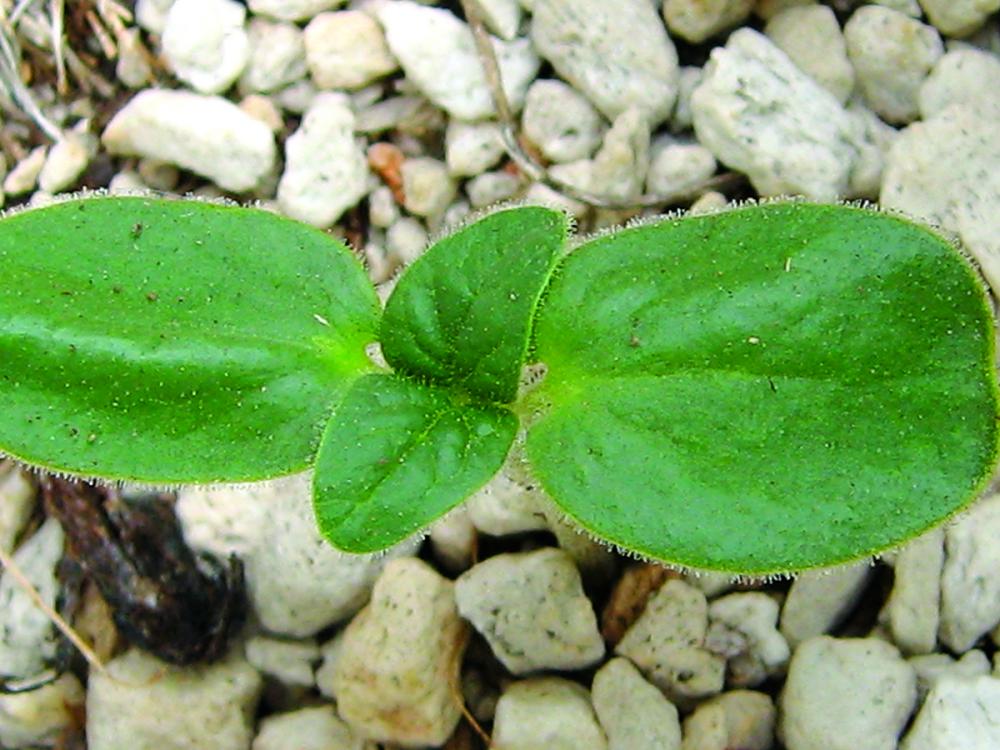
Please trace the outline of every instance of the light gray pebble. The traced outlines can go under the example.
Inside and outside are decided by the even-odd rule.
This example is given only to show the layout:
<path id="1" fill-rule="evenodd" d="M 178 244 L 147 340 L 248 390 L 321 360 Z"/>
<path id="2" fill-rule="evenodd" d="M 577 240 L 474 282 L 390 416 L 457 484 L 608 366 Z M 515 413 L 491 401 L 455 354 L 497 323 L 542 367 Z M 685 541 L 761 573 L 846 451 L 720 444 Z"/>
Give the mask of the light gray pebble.
<path id="1" fill-rule="evenodd" d="M 786 9 L 772 18 L 765 28 L 765 34 L 790 57 L 795 64 L 833 94 L 842 103 L 846 103 L 854 88 L 854 70 L 848 57 L 845 39 L 833 10 L 826 5 L 808 5 Z"/>
<path id="2" fill-rule="evenodd" d="M 96 139 L 90 133 L 70 131 L 50 148 L 38 177 L 39 189 L 49 193 L 58 193 L 74 185 L 86 169 L 97 149 Z"/>
<path id="3" fill-rule="evenodd" d="M 885 606 L 885 618 L 895 643 L 906 654 L 916 654 L 932 652 L 936 644 L 939 621 L 941 574 L 944 557 L 944 531 L 938 527 L 909 543 L 898 552 L 893 566 L 894 576 L 893 587 Z"/>
<path id="4" fill-rule="evenodd" d="M 691 204 L 688 210 L 689 213 L 693 215 L 714 213 L 725 209 L 728 202 L 725 195 L 717 191 L 708 191 Z"/>
<path id="5" fill-rule="evenodd" d="M 137 0 L 135 7 L 135 19 L 138 25 L 147 31 L 156 34 L 162 34 L 166 23 L 167 12 L 176 0 Z"/>
<path id="6" fill-rule="evenodd" d="M 934 653 L 911 657 L 908 661 L 914 668 L 917 676 L 918 696 L 918 702 L 922 703 L 933 686 L 943 678 L 948 677 L 973 678 L 990 674 L 990 663 L 984 652 L 973 648 L 957 660 L 944 653 Z"/>
<path id="7" fill-rule="evenodd" d="M 51 622 L 11 573 L 4 571 L 0 577 L 0 675 L 9 678 L 30 678 L 43 671 L 56 654 L 57 637 Z M 18 547 L 12 558 L 49 608 L 54 607 L 60 584 L 55 570 L 63 554 L 64 534 L 58 521 L 51 517 L 30 537 Z"/>
<path id="8" fill-rule="evenodd" d="M 333 706 L 325 705 L 304 708 L 268 716 L 262 720 L 250 750 L 375 750 L 375 745 L 356 735 L 346 723 L 337 716 Z"/>
<path id="9" fill-rule="evenodd" d="M 650 129 L 641 109 L 633 107 L 620 114 L 605 135 L 601 147 L 593 159 L 554 165 L 549 171 L 550 176 L 583 191 L 590 192 L 615 201 L 627 201 L 641 195 L 649 165 Z"/>
<path id="10" fill-rule="evenodd" d="M 162 38 L 163 54 L 170 68 L 176 76 L 200 93 L 215 94 L 223 92 L 240 76 L 249 59 L 250 43 L 245 27 L 246 8 L 233 0 L 176 0 L 168 12 Z"/>
<path id="11" fill-rule="evenodd" d="M 909 718 L 916 702 L 916 679 L 914 669 L 903 660 L 895 647 L 878 639 L 835 639 L 824 635 L 801 643 L 792 656 L 786 682 L 780 698 L 779 735 L 789 750 L 888 750 L 895 747 L 899 735 Z"/>
<path id="12" fill-rule="evenodd" d="M 38 178 L 46 162 L 48 147 L 43 145 L 34 148 L 7 173 L 3 181 L 3 192 L 10 196 L 17 196 L 34 190 L 37 184 Z"/>
<path id="13" fill-rule="evenodd" d="M 115 115 L 102 134 L 103 144 L 113 154 L 144 156 L 171 162 L 208 178 L 224 190 L 243 192 L 253 189 L 274 167 L 276 156 L 274 136 L 266 125 L 243 111 L 226 99 L 187 92 L 158 89 L 146 89 L 136 95 Z"/>
<path id="14" fill-rule="evenodd" d="M 302 114 L 307 111 L 318 92 L 311 79 L 303 78 L 273 93 L 274 100 L 282 109 L 295 114 Z"/>
<path id="15" fill-rule="evenodd" d="M 405 160 L 400 168 L 404 198 L 404 208 L 412 214 L 423 217 L 439 216 L 448 206 L 456 195 L 457 187 L 444 162 L 428 157 L 416 157 Z"/>
<path id="16" fill-rule="evenodd" d="M 588 691 L 575 682 L 555 677 L 543 677 L 514 682 L 507 687 L 497 703 L 492 736 L 493 746 L 498 750 L 571 750 L 608 750 L 608 743 L 595 715 Z"/>
<path id="17" fill-rule="evenodd" d="M 878 6 L 866 5 L 857 9 L 844 26 L 844 35 L 850 60 L 855 70 L 858 88 L 870 108 L 888 122 L 897 124 L 910 122 L 919 115 L 918 96 L 921 85 L 944 52 L 943 42 L 935 29 L 896 11 Z"/>
<path id="18" fill-rule="evenodd" d="M 736 747 L 742 750 L 769 750 L 773 747 L 777 712 L 771 698 L 767 694 L 746 690 L 734 690 L 723 693 L 700 704 L 684 721 L 684 738 L 681 750 L 729 750 Z"/>
<path id="19" fill-rule="evenodd" d="M 253 13 L 272 17 L 279 20 L 290 21 L 305 21 L 320 13 L 344 4 L 347 0 L 248 0 L 249 9 Z"/>
<path id="20" fill-rule="evenodd" d="M 307 74 L 304 40 L 302 30 L 290 23 L 272 21 L 262 18 L 254 18 L 249 22 L 248 33 L 250 48 L 249 60 L 241 80 L 244 89 L 255 92 L 268 93 L 292 84 Z"/>
<path id="21" fill-rule="evenodd" d="M 900 134 L 889 153 L 883 178 L 880 200 L 883 205 L 929 221 L 957 234 L 965 247 L 974 255 L 988 281 L 996 288 L 1000 281 L 1000 141 L 996 137 L 996 116 L 967 105 L 954 105 L 926 121 L 913 123 Z"/>
<path id="22" fill-rule="evenodd" d="M 925 700 L 910 730 L 900 746 L 900 750 L 993 750 L 1000 746 L 1000 680 L 987 675 L 973 678 L 946 677 L 937 682 Z"/>
<path id="23" fill-rule="evenodd" d="M 572 558 L 560 549 L 544 548 L 535 552 L 498 555 L 476 565 L 457 579 L 455 593 L 458 610 L 487 640 L 498 659 L 513 673 L 519 675 L 542 669 L 581 669 L 596 663 L 604 655 L 604 644 L 597 627 L 596 617 L 589 600 L 584 594 L 580 575 Z"/>
<path id="24" fill-rule="evenodd" d="M 224 660 L 207 665 L 176 668 L 136 649 L 132 649 L 108 662 L 106 671 L 95 670 L 90 673 L 86 704 L 86 731 L 89 750 L 185 750 L 210 747 L 214 750 L 247 750 L 253 735 L 253 718 L 262 685 L 260 675 L 240 656 L 232 654 Z"/>
<path id="25" fill-rule="evenodd" d="M 373 589 L 371 602 L 347 625 L 333 669 L 331 691 L 336 696 L 338 711 L 351 726 L 370 739 L 409 746 L 440 746 L 451 735 L 462 714 L 455 693 L 468 632 L 455 607 L 453 584 L 417 558 L 401 558 L 388 564 Z"/>
<path id="26" fill-rule="evenodd" d="M 693 92 L 691 106 L 698 140 L 713 152 L 720 162 L 747 174 L 754 186 L 762 195 L 801 194 L 813 200 L 830 201 L 847 194 L 850 173 L 858 154 L 855 129 L 849 116 L 834 96 L 801 70 L 765 36 L 748 28 L 741 28 L 729 36 L 726 46 L 713 49 L 701 85 Z"/>
<path id="27" fill-rule="evenodd" d="M 322 13 L 311 20 L 304 32 L 306 56 L 310 73 L 317 86 L 322 89 L 358 89 L 398 69 L 398 63 L 390 51 L 380 24 L 370 14 L 357 10 Z"/>
<path id="28" fill-rule="evenodd" d="M 371 191 L 368 197 L 369 213 L 369 220 L 373 226 L 385 229 L 392 225 L 399 216 L 399 208 L 391 189 L 383 184 Z"/>
<path id="29" fill-rule="evenodd" d="M 645 680 L 636 668 L 626 659 L 618 657 L 611 660 L 602 666 L 594 676 L 591 690 L 594 709 L 608 739 L 608 750 L 681 750 L 681 730 L 677 710 L 658 689 Z"/>
<path id="30" fill-rule="evenodd" d="M 942 642 L 957 654 L 969 649 L 980 637 L 1000 623 L 1000 576 L 996 575 L 1000 560 L 1000 547 L 996 543 L 1000 530 L 1000 495 L 994 495 L 979 502 L 946 529 L 945 536 L 946 556 L 941 581 L 941 617 L 939 635 Z"/>
<path id="31" fill-rule="evenodd" d="M 368 190 L 368 164 L 363 148 L 354 138 L 354 116 L 343 94 L 321 93 L 315 97 L 300 126 L 286 141 L 286 164 L 277 191 L 277 199 L 284 214 L 324 229 L 336 222 L 345 210 L 357 204 Z"/>
<path id="32" fill-rule="evenodd" d="M 940 58 L 929 76 L 923 83 L 919 92 L 919 108 L 922 119 L 929 119 L 953 104 L 960 103 L 1000 114 L 1000 87 L 983 84 L 987 81 L 1000 81 L 1000 57 L 985 51 L 973 49 L 958 49 L 947 53 Z"/>
<path id="33" fill-rule="evenodd" d="M 793 649 L 807 639 L 825 633 L 837 625 L 858 599 L 867 584 L 872 568 L 867 562 L 807 571 L 798 575 L 793 582 L 782 608 L 779 629 Z"/>
<path id="34" fill-rule="evenodd" d="M 920 0 L 920 4 L 931 23 L 943 34 L 948 36 L 959 37 L 967 36 L 981 27 L 990 15 L 1000 9 L 1000 0 Z"/>
<path id="35" fill-rule="evenodd" d="M 240 109 L 262 122 L 274 133 L 278 133 L 284 130 L 284 117 L 272 97 L 259 94 L 248 94 L 239 103 Z M 266 192 L 271 195 L 271 190 Z"/>
<path id="36" fill-rule="evenodd" d="M 568 162 L 590 157 L 601 142 L 605 126 L 600 116 L 589 101 L 563 82 L 553 79 L 542 79 L 534 82 L 528 90 L 522 115 L 522 128 L 524 133 L 549 161 L 556 162 Z"/>
<path id="37" fill-rule="evenodd" d="M 12 462 L 0 462 L 0 549 L 10 553 L 14 544 L 24 529 L 35 507 L 36 499 L 36 490 L 25 474 Z"/>
<path id="38" fill-rule="evenodd" d="M 387 0 L 376 13 L 385 30 L 388 44 L 407 76 L 429 99 L 454 117 L 467 120 L 474 120 L 492 116 L 495 110 L 481 63 L 476 52 L 474 40 L 468 26 L 445 9 L 425 7 L 408 0 Z M 516 39 L 510 42 L 493 41 L 505 92 L 515 112 L 520 109 L 527 88 L 536 75 L 540 62 L 527 39 Z M 442 75 L 441 70 L 448 70 L 448 75 Z"/>
<path id="39" fill-rule="evenodd" d="M 708 697 L 722 691 L 726 663 L 724 658 L 704 648 L 708 625 L 708 605 L 703 592 L 679 580 L 668 580 L 650 599 L 642 613 L 626 632 L 616 648 L 616 654 L 627 657 L 643 672 L 646 677 L 676 702 Z"/>
<path id="40" fill-rule="evenodd" d="M 472 208 L 483 208 L 513 198 L 521 188 L 521 179 L 516 175 L 503 171 L 495 171 L 482 174 L 468 181 L 465 187 Z"/>
<path id="41" fill-rule="evenodd" d="M 859 99 L 855 97 L 848 105 L 847 112 L 854 130 L 854 143 L 857 149 L 857 155 L 849 174 L 848 197 L 857 198 L 877 199 L 881 188 L 883 173 L 889 152 L 899 133 L 896 129 L 884 122 Z"/>
<path id="42" fill-rule="evenodd" d="M 693 43 L 699 43 L 741 23 L 749 16 L 754 5 L 754 0 L 668 0 L 664 0 L 662 8 L 665 23 L 671 33 Z"/>
<path id="43" fill-rule="evenodd" d="M 585 217 L 590 210 L 588 205 L 572 198 L 542 182 L 536 182 L 531 184 L 522 196 L 522 201 L 526 204 L 543 206 L 558 209 L 577 219 Z"/>
<path id="44" fill-rule="evenodd" d="M 445 160 L 451 174 L 458 177 L 479 175 L 497 164 L 505 153 L 499 126 L 496 122 L 464 122 L 453 118 L 448 124 L 445 133 Z"/>
<path id="45" fill-rule="evenodd" d="M 29 691 L 18 693 L 0 694 L 0 747 L 14 748 L 57 747 L 76 725 L 85 700 L 85 692 L 78 679 L 72 673 L 65 673 L 52 682 Z"/>
<path id="46" fill-rule="evenodd" d="M 737 592 L 716 599 L 710 604 L 708 612 L 710 623 L 705 642 L 705 647 L 727 658 L 728 683 L 738 687 L 751 687 L 759 684 L 768 678 L 783 674 L 787 666 L 790 654 L 788 643 L 776 628 L 780 605 L 773 598 L 762 592 Z M 715 646 L 716 642 L 735 646 L 726 652 Z"/>
<path id="47" fill-rule="evenodd" d="M 650 0 L 622 0 L 612 3 L 601 0 L 534 0 L 531 33 L 535 45 L 561 76 L 587 97 L 608 119 L 613 120 L 632 106 L 639 106 L 652 128 L 668 118 L 673 108 L 678 89 L 678 67 L 676 50 Z"/>
<path id="48" fill-rule="evenodd" d="M 168 192 L 174 190 L 179 179 L 179 171 L 173 164 L 156 159 L 148 158 L 141 158 L 137 164 L 137 170 L 143 184 L 155 190 Z"/>
<path id="49" fill-rule="evenodd" d="M 124 27 L 116 37 L 118 53 L 115 70 L 115 74 L 118 80 L 126 86 L 133 89 L 138 89 L 147 85 L 152 79 L 152 68 L 150 64 L 150 56 L 143 46 L 140 29 L 135 27 Z"/>
<path id="50" fill-rule="evenodd" d="M 886 7 L 913 18 L 920 18 L 923 13 L 920 4 L 917 0 L 873 0 L 872 4 Z"/>
<path id="51" fill-rule="evenodd" d="M 703 76 L 703 68 L 691 66 L 680 67 L 678 93 L 669 124 L 670 130 L 675 133 L 691 130 L 693 126 L 693 117 L 690 104 L 693 92 L 701 83 Z"/>
<path id="52" fill-rule="evenodd" d="M 660 136 L 651 148 L 652 156 L 646 180 L 647 192 L 658 195 L 684 195 L 711 177 L 717 169 L 716 159 L 709 150 L 699 144 L 692 142 L 682 142 L 667 136 Z"/>
<path id="53" fill-rule="evenodd" d="M 476 548 L 477 537 L 475 528 L 464 505 L 460 505 L 449 512 L 431 526 L 428 537 L 433 549 L 435 560 L 447 571 L 454 573 L 464 571 L 470 567 Z"/>
<path id="54" fill-rule="evenodd" d="M 246 660 L 259 671 L 278 680 L 284 685 L 303 687 L 313 687 L 315 683 L 313 663 L 320 661 L 320 651 L 315 641 L 310 640 L 288 641 L 260 635 L 249 638 L 244 645 Z"/>
<path id="55" fill-rule="evenodd" d="M 254 610 L 263 626 L 273 633 L 302 638 L 353 615 L 366 601 L 375 580 L 387 562 L 395 556 L 410 554 L 419 545 L 417 541 L 404 542 L 383 555 L 347 555 L 336 550 L 318 534 L 312 509 L 309 475 L 294 476 L 241 488 L 186 488 L 178 497 L 177 510 L 187 542 L 194 548 L 222 556 L 237 554 L 244 559 L 248 593 Z"/>
<path id="56" fill-rule="evenodd" d="M 768 21 L 779 13 L 788 8 L 816 4 L 818 0 L 757 0 L 754 7 L 753 11 L 755 15 L 765 21 Z"/>
<path id="57" fill-rule="evenodd" d="M 386 250 L 404 265 L 408 265 L 418 258 L 428 246 L 428 233 L 420 221 L 412 217 L 403 216 L 396 220 L 386 233 Z"/>
<path id="58" fill-rule="evenodd" d="M 683 579 L 689 584 L 699 589 L 710 599 L 720 595 L 733 588 L 737 582 L 732 574 L 719 572 L 694 569 L 689 569 L 683 572 Z"/>

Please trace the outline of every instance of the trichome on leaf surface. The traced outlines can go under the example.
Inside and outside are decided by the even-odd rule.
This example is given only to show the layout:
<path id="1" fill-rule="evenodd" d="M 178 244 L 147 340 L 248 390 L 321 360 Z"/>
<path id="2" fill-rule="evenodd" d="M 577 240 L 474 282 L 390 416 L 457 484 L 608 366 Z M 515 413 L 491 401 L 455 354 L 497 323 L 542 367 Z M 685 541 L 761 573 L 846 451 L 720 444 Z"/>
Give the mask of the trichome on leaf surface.
<path id="1" fill-rule="evenodd" d="M 855 559 L 901 543 L 959 511 L 975 498 L 997 462 L 997 414 L 993 319 L 987 293 L 975 270 L 947 240 L 908 220 L 856 207 L 788 202 L 748 206 L 715 215 L 665 218 L 585 240 L 570 239 L 566 216 L 542 207 L 500 209 L 436 243 L 402 275 L 383 311 L 361 265 L 341 242 L 322 232 L 263 211 L 191 201 L 118 197 L 77 199 L 11 215 L 0 221 L 0 449 L 33 466 L 89 477 L 163 484 L 247 482 L 312 468 L 318 527 L 334 546 L 354 553 L 380 550 L 422 529 L 483 485 L 501 467 L 520 429 L 530 469 L 555 503 L 589 533 L 635 553 L 674 564 L 748 574 L 786 572 Z M 528 363 L 543 363 L 546 376 L 533 388 L 518 388 Z M 377 340 L 389 368 L 374 364 L 365 349 Z"/>

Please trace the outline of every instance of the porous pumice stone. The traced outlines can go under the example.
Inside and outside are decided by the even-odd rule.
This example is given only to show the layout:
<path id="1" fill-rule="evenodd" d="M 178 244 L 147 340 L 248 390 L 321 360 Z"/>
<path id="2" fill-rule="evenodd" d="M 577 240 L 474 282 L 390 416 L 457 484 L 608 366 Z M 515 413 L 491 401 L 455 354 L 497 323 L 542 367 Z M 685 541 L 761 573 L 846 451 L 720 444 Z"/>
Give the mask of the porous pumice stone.
<path id="1" fill-rule="evenodd" d="M 549 61 L 561 77 L 586 96 L 605 117 L 612 120 L 632 106 L 639 107 L 651 128 L 662 122 L 670 115 L 677 93 L 679 75 L 676 50 L 653 6 L 648 0 L 617 0 L 613 4 L 602 0 L 534 0 L 531 27 L 532 40 L 542 56 Z"/>
<path id="2" fill-rule="evenodd" d="M 912 541 L 897 552 L 893 565 L 894 572 L 893 587 L 880 618 L 887 624 L 897 646 L 906 654 L 919 654 L 932 652 L 936 644 L 940 610 L 941 573 L 944 559 L 944 530 L 939 528 L 931 531 Z"/>
<path id="3" fill-rule="evenodd" d="M 0 747 L 11 748 L 22 748 L 40 746 L 47 747 L 56 746 L 62 736 L 73 728 L 83 707 L 85 696 L 83 687 L 75 676 L 67 673 L 50 683 L 26 692 L 0 695 Z"/>
<path id="4" fill-rule="evenodd" d="M 710 651 L 704 645 L 708 627 L 708 602 L 701 591 L 680 580 L 668 580 L 648 601 L 643 612 L 627 631 L 615 649 L 615 653 L 631 660 L 653 684 L 660 688 L 674 702 L 685 707 L 695 700 L 711 696 L 721 691 L 724 683 L 726 661 L 724 657 Z"/>
<path id="5" fill-rule="evenodd" d="M 556 677 L 541 677 L 510 683 L 497 703 L 492 734 L 492 747 L 501 750 L 608 750 L 607 739 L 597 720 L 588 691 L 576 682 Z"/>
<path id="6" fill-rule="evenodd" d="M 972 253 L 993 288 L 1000 286 L 1000 139 L 996 139 L 996 115 L 986 107 L 965 103 L 948 107 L 927 120 L 913 123 L 899 135 L 888 154 L 880 197 L 881 204 L 937 225 L 958 235 L 964 248 Z"/>
<path id="7" fill-rule="evenodd" d="M 400 558 L 389 563 L 374 586 L 370 603 L 347 625 L 332 671 L 332 683 L 328 688 L 336 697 L 339 714 L 361 735 L 374 740 L 411 746 L 439 746 L 450 736 L 461 716 L 460 706 L 457 700 L 460 663 L 467 640 L 468 631 L 455 606 L 454 584 L 441 576 L 425 563 L 415 558 Z"/>
<path id="8" fill-rule="evenodd" d="M 1000 496 L 993 496 L 976 504 L 945 531 L 945 559 L 941 580 L 941 615 L 939 633 L 939 639 L 955 653 L 962 653 L 972 647 L 978 639 L 1000 623 L 1000 578 L 995 573 L 1000 565 L 1000 546 L 996 541 L 1000 532 Z"/>
<path id="9" fill-rule="evenodd" d="M 856 125 L 836 97 L 799 68 L 766 36 L 745 27 L 732 33 L 724 47 L 716 47 L 690 100 L 694 127 L 699 141 L 722 163 L 746 174 L 759 193 L 766 196 L 798 194 L 817 201 L 830 201 L 849 194 L 851 174 L 860 155 Z"/>
<path id="10" fill-rule="evenodd" d="M 478 58 L 473 37 L 467 25 L 445 9 L 425 7 L 409 0 L 387 0 L 376 9 L 377 18 L 385 30 L 387 42 L 393 55 L 399 62 L 409 80 L 430 100 L 453 116 L 464 120 L 474 120 L 491 116 L 495 110 L 483 70 Z M 528 39 L 519 38 L 509 42 L 493 40 L 505 92 L 516 112 L 520 109 L 527 88 L 536 75 L 540 62 Z M 440 74 L 443 69 L 447 69 L 448 75 Z"/>
<path id="11" fill-rule="evenodd" d="M 166 664 L 135 648 L 107 663 L 107 672 L 95 671 L 90 674 L 87 697 L 87 737 L 89 750 L 189 750 L 193 748 L 212 748 L 216 750 L 246 750 L 253 736 L 253 718 L 262 685 L 261 677 L 254 668 L 235 652 L 225 659 L 212 664 L 181 668 Z"/>
<path id="12" fill-rule="evenodd" d="M 250 91 L 264 93 L 271 92 L 293 83 L 304 77 L 307 73 L 305 44 L 302 30 L 290 23 L 272 21 L 262 18 L 253 18 L 248 25 L 250 52 L 248 63 L 241 78 L 241 87 Z"/>
<path id="13" fill-rule="evenodd" d="M 973 750 L 989 750 L 1000 746 L 1000 679 L 989 676 L 967 677 L 949 677 L 939 680 L 930 691 L 901 745 L 899 750 L 950 750 L 954 748 Z"/>
<path id="14" fill-rule="evenodd" d="M 892 645 L 877 639 L 837 639 L 826 636 L 818 636 L 801 643 L 793 654 L 780 700 L 779 736 L 790 750 L 891 750 L 916 704 L 916 677 L 913 669 Z"/>
<path id="15" fill-rule="evenodd" d="M 284 214 L 321 228 L 328 227 L 340 218 L 344 211 L 358 203 L 368 190 L 368 164 L 362 146 L 354 138 L 355 117 L 345 96 L 335 93 L 324 93 L 316 96 L 306 113 L 299 128 L 286 142 L 286 166 L 278 185 L 277 200 Z"/>
<path id="16" fill-rule="evenodd" d="M 455 585 L 455 597 L 459 612 L 487 641 L 498 659 L 513 673 L 519 675 L 545 669 L 581 669 L 594 664 L 604 655 L 604 646 L 590 600 L 585 596 L 579 572 L 572 558 L 564 551 L 554 548 L 544 548 L 533 552 L 497 555 L 473 567 L 458 578 Z"/>
<path id="17" fill-rule="evenodd" d="M 944 53 L 943 42 L 935 29 L 889 8 L 867 5 L 856 10 L 845 25 L 844 32 L 848 54 L 856 73 L 857 86 L 868 106 L 888 122 L 895 124 L 907 124 L 919 115 L 918 97 L 920 87 L 937 61 Z"/>
<path id="18" fill-rule="evenodd" d="M 736 748 L 743 750 L 770 750 L 774 744 L 776 717 L 777 713 L 770 696 L 764 693 L 746 690 L 733 690 L 721 694 L 702 703 L 685 719 L 683 727 L 684 737 L 681 750 L 729 750 Z"/>
<path id="19" fill-rule="evenodd" d="M 172 163 L 210 179 L 221 188 L 237 193 L 252 190 L 273 169 L 276 158 L 274 136 L 267 126 L 226 99 L 187 92 L 147 88 L 139 93 L 117 112 L 102 134 L 102 143 L 113 154 L 148 157 Z M 205 123 L 212 123 L 212 127 L 205 127 Z"/>
<path id="20" fill-rule="evenodd" d="M 608 740 L 608 750 L 679 750 L 681 746 L 681 730 L 677 710 L 656 687 L 645 680 L 637 669 L 626 658 L 612 658 L 595 673 L 591 689 L 593 706 Z"/>
<path id="21" fill-rule="evenodd" d="M 262 721 L 250 750 L 375 750 L 375 745 L 356 735 L 347 724 L 337 716 L 333 706 L 326 705 L 305 708 L 269 716 Z"/>
<path id="22" fill-rule="evenodd" d="M 806 571 L 795 577 L 782 609 L 779 629 L 793 649 L 800 643 L 812 637 L 826 633 L 836 625 L 857 601 L 869 579 L 873 568 L 866 562 L 829 568 Z"/>
<path id="23" fill-rule="evenodd" d="M 247 64 L 250 54 L 250 42 L 245 26 L 246 9 L 242 4 L 231 0 L 175 0 L 167 14 L 162 39 L 163 52 L 169 67 L 176 76 L 202 94 L 217 94 L 223 92 L 240 76 Z"/>
<path id="24" fill-rule="evenodd" d="M 51 621 L 36 605 L 33 599 L 13 574 L 4 570 L 0 576 L 0 676 L 17 679 L 31 678 L 45 670 L 56 654 L 58 640 Z M 64 533 L 57 519 L 49 519 L 31 536 L 18 547 L 12 558 L 27 580 L 48 607 L 55 607 L 60 584 L 57 574 L 57 567 L 64 551 Z"/>

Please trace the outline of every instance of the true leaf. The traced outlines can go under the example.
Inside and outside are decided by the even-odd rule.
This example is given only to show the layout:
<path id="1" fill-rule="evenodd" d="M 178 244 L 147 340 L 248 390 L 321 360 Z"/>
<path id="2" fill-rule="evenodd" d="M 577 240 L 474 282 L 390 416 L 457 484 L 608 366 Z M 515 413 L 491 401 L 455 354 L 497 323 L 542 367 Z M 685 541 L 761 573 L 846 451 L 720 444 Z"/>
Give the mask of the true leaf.
<path id="1" fill-rule="evenodd" d="M 527 348 L 531 322 L 541 293 L 564 247 L 568 221 L 563 213 L 539 207 L 521 207 L 498 211 L 437 242 L 405 272 L 387 303 L 379 337 L 386 360 L 399 371 L 444 384 L 451 384 L 485 400 L 506 403 L 514 399 Z"/>
<path id="2" fill-rule="evenodd" d="M 508 409 L 464 402 L 449 390 L 393 375 L 372 374 L 359 379 L 350 389 L 326 429 L 318 453 L 313 482 L 316 517 L 321 532 L 336 548 L 357 553 L 381 550 L 426 527 L 488 481 L 500 467 L 517 431 L 517 420 Z"/>
<path id="3" fill-rule="evenodd" d="M 74 200 L 12 215 L 0 221 L 0 401 L 0 449 L 33 465 L 84 475 L 155 482 L 240 481 L 269 477 L 305 468 L 314 452 L 325 417 L 350 382 L 370 367 L 363 348 L 376 337 L 378 302 L 360 264 L 340 242 L 316 230 L 266 212 L 199 202 L 117 197 Z"/>
<path id="4" fill-rule="evenodd" d="M 858 558 L 909 539 L 969 504 L 996 463 L 997 413 L 992 319 L 983 287 L 968 263 L 944 239 L 903 219 L 852 207 L 785 203 L 750 207 L 716 215 L 667 220 L 596 239 L 574 250 L 557 273 L 536 324 L 537 357 L 549 367 L 547 377 L 525 408 L 539 419 L 528 434 L 527 453 L 543 485 L 562 508 L 593 534 L 652 558 L 697 567 L 755 574 L 795 570 Z"/>

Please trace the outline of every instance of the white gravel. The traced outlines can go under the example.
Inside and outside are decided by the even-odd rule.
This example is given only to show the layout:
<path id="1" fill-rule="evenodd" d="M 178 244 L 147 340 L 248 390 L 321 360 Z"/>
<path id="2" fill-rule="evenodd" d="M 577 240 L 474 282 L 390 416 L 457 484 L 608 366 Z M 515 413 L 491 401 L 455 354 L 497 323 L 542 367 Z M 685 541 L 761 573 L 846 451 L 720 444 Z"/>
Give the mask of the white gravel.
<path id="1" fill-rule="evenodd" d="M 246 8 L 233 0 L 176 0 L 167 14 L 162 37 L 162 44 L 166 61 L 175 75 L 198 92 L 205 94 L 217 94 L 223 92 L 240 76 L 250 57 L 250 42 L 245 26 Z"/>

